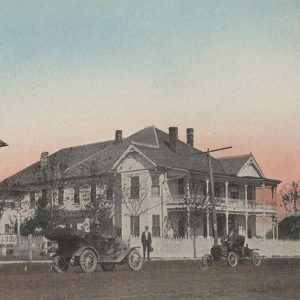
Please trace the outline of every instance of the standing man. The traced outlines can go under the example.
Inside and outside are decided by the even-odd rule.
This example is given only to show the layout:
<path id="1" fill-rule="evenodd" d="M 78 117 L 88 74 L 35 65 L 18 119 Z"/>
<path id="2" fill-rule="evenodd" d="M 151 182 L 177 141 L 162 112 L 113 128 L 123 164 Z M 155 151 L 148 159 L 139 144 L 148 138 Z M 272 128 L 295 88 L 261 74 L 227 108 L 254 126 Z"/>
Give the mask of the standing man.
<path id="1" fill-rule="evenodd" d="M 152 242 L 152 240 L 151 233 L 147 230 L 149 230 L 149 226 L 146 226 L 144 232 L 142 232 L 141 239 L 141 240 L 143 247 L 143 257 L 145 260 L 146 249 L 147 251 L 147 260 L 150 260 L 150 250 Z"/>

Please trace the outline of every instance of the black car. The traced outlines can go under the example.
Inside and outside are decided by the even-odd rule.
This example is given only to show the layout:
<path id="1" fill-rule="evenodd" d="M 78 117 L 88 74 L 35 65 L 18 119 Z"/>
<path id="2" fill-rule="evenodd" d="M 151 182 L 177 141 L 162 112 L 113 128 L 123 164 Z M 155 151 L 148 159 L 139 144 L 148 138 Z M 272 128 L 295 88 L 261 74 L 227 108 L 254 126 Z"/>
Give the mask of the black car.
<path id="1" fill-rule="evenodd" d="M 201 261 L 203 269 L 207 268 L 211 266 L 213 261 L 222 260 L 227 261 L 228 265 L 232 267 L 236 267 L 239 261 L 246 260 L 250 260 L 254 266 L 259 266 L 261 263 L 261 258 L 257 251 L 255 251 L 260 249 L 252 249 L 248 248 L 248 245 L 244 246 L 245 241 L 245 237 L 240 235 L 235 236 L 229 235 L 225 238 L 221 238 L 221 245 L 214 245 L 211 249 L 211 253 L 203 256 Z"/>
<path id="2" fill-rule="evenodd" d="M 112 232 L 107 232 L 96 230 L 92 230 L 87 233 L 80 230 L 69 228 L 57 228 L 51 230 L 46 235 L 46 239 L 58 242 L 58 247 L 55 253 L 52 257 L 52 269 L 56 272 L 66 272 L 70 265 L 79 265 L 83 272 L 94 272 L 98 263 L 99 263 L 104 271 L 114 270 L 115 265 L 120 264 L 127 263 L 130 269 L 134 271 L 140 270 L 143 264 L 143 259 L 137 247 L 130 247 L 124 243 L 121 239 Z"/>

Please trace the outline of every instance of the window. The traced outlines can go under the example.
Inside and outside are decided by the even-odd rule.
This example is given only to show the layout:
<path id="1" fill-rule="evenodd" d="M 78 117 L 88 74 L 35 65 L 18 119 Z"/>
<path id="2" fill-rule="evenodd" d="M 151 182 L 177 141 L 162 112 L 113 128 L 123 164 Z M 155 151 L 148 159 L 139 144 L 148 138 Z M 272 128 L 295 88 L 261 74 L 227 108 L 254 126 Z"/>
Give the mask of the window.
<path id="1" fill-rule="evenodd" d="M 79 204 L 80 203 L 79 192 L 79 188 L 77 185 L 74 189 L 74 202 L 75 204 Z"/>
<path id="2" fill-rule="evenodd" d="M 35 191 L 30 191 L 30 208 L 34 208 L 35 206 Z"/>
<path id="3" fill-rule="evenodd" d="M 230 194 L 230 198 L 235 199 L 239 199 L 239 186 L 237 185 L 231 185 Z"/>
<path id="4" fill-rule="evenodd" d="M 96 184 L 92 184 L 91 187 L 91 193 L 90 197 L 91 203 L 95 203 L 96 201 Z"/>
<path id="5" fill-rule="evenodd" d="M 5 234 L 9 234 L 10 232 L 10 225 L 9 224 L 5 224 Z"/>
<path id="6" fill-rule="evenodd" d="M 112 187 L 108 187 L 106 192 L 107 200 L 113 200 L 113 191 Z"/>
<path id="7" fill-rule="evenodd" d="M 64 201 L 64 188 L 63 186 L 59 186 L 58 189 L 58 205 L 63 205 Z"/>
<path id="8" fill-rule="evenodd" d="M 139 182 L 139 176 L 135 176 L 131 177 L 130 196 L 132 198 L 138 198 L 139 196 L 139 191 L 140 187 Z"/>
<path id="9" fill-rule="evenodd" d="M 152 183 L 151 192 L 152 196 L 159 196 L 160 194 L 160 188 L 159 179 L 159 175 L 152 175 L 151 177 Z"/>
<path id="10" fill-rule="evenodd" d="M 247 199 L 250 200 L 255 200 L 255 198 L 254 187 L 250 185 L 250 186 L 247 187 Z"/>
<path id="11" fill-rule="evenodd" d="M 179 178 L 178 181 L 178 193 L 179 195 L 183 195 L 184 193 L 184 180 L 183 178 Z"/>
<path id="12" fill-rule="evenodd" d="M 220 198 L 221 196 L 221 188 L 220 183 L 215 183 L 214 187 L 215 197 Z"/>
<path id="13" fill-rule="evenodd" d="M 191 178 L 190 182 L 189 183 L 190 194 L 197 194 L 198 190 L 197 192 L 197 187 L 195 178 Z"/>
<path id="14" fill-rule="evenodd" d="M 42 189 L 42 197 L 39 201 L 40 206 L 44 208 L 45 207 L 47 206 L 48 202 L 48 190 L 46 189 Z"/>
<path id="15" fill-rule="evenodd" d="M 139 216 L 130 216 L 130 228 L 131 236 L 139 237 L 140 233 L 140 220 Z"/>
<path id="16" fill-rule="evenodd" d="M 160 216 L 158 215 L 152 215 L 152 232 L 153 236 L 159 237 L 160 235 Z"/>

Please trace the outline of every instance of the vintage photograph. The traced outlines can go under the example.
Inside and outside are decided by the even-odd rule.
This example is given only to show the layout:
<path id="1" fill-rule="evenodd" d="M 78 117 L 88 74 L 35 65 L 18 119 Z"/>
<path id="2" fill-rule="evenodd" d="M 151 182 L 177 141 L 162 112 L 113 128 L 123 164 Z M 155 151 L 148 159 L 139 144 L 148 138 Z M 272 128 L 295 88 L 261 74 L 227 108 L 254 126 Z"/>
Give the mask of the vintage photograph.
<path id="1" fill-rule="evenodd" d="M 300 0 L 160 0 L 0 0 L 0 300 L 101 299 L 105 300 L 138 299 L 300 299 L 300 285 Z"/>

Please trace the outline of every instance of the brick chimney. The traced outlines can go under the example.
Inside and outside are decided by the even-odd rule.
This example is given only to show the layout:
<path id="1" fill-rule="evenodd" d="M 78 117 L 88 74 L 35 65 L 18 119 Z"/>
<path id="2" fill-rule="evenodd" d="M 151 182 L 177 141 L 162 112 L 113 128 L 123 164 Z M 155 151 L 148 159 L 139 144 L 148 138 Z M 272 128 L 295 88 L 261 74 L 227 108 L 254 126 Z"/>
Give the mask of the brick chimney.
<path id="1" fill-rule="evenodd" d="M 172 151 L 176 152 L 176 145 L 178 137 L 178 128 L 176 127 L 169 127 L 169 146 Z"/>
<path id="2" fill-rule="evenodd" d="M 41 168 L 44 168 L 48 163 L 48 157 L 49 153 L 47 152 L 42 152 L 40 158 L 40 164 Z"/>
<path id="3" fill-rule="evenodd" d="M 116 130 L 115 133 L 115 144 L 118 144 L 122 142 L 122 130 Z"/>
<path id="4" fill-rule="evenodd" d="M 187 128 L 187 144 L 193 147 L 194 145 L 194 129 L 192 128 Z"/>

